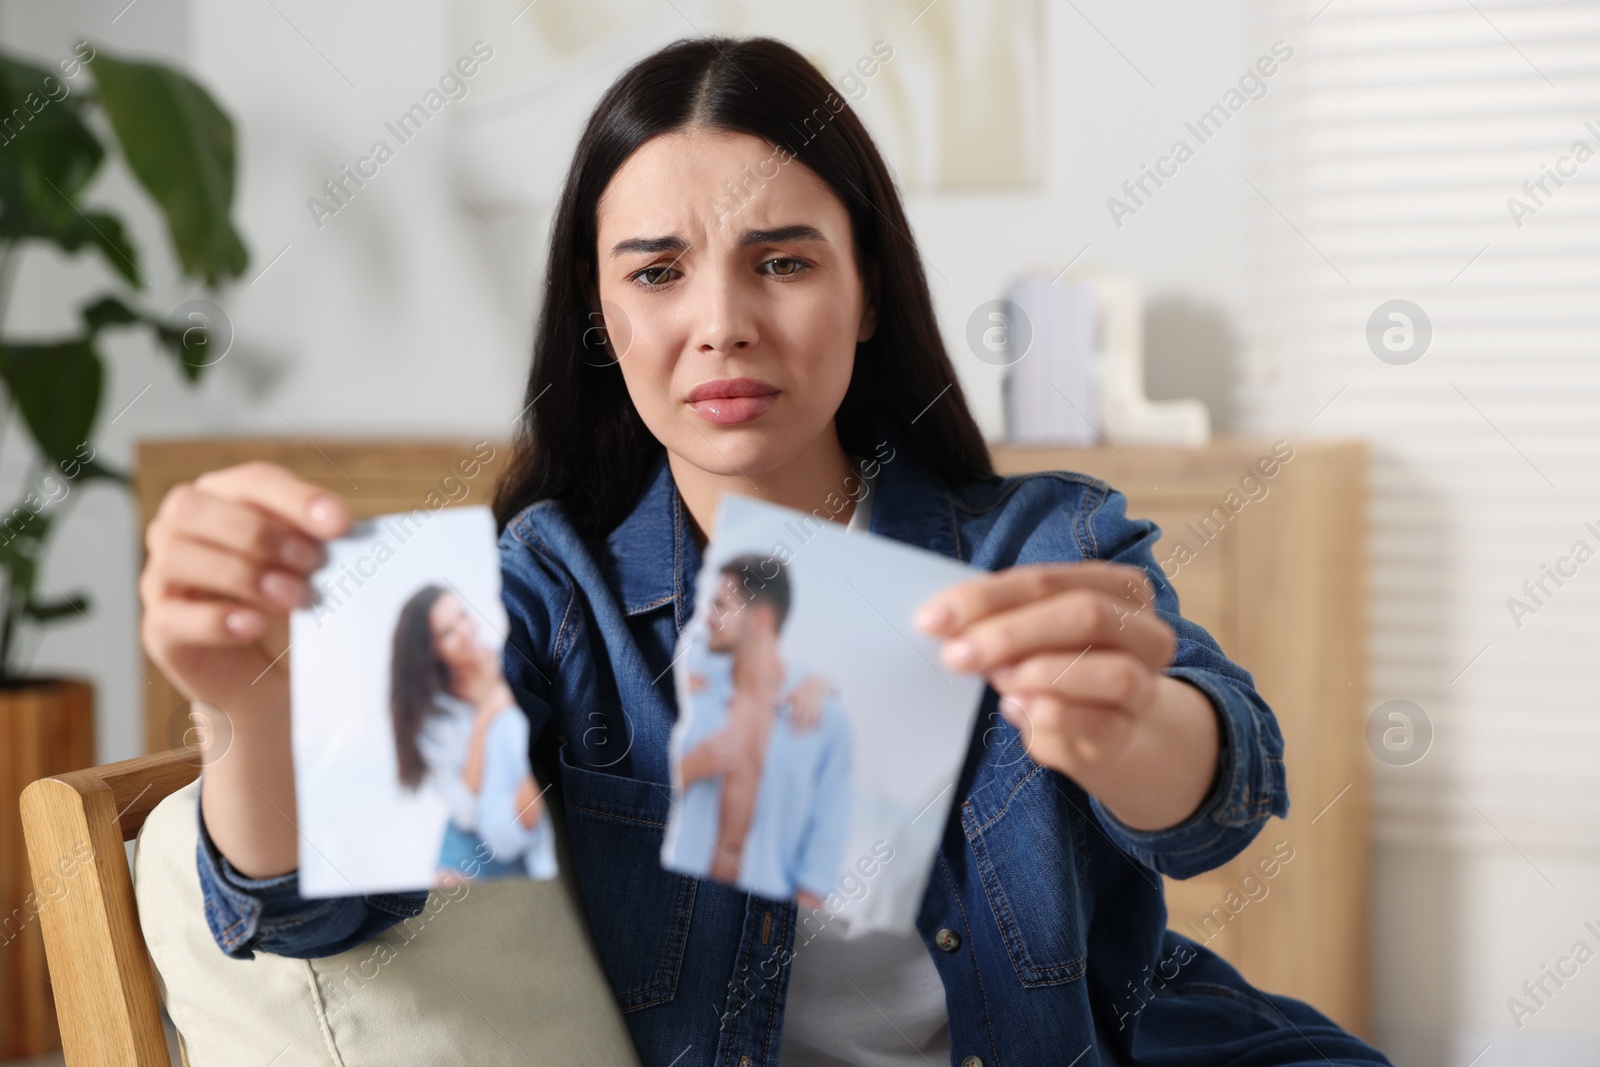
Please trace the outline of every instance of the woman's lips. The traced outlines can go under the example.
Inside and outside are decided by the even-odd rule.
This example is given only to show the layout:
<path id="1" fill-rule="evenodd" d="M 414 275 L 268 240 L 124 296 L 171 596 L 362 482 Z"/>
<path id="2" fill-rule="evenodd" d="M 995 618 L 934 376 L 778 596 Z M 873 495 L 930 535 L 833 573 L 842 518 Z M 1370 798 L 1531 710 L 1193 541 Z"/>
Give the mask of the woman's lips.
<path id="1" fill-rule="evenodd" d="M 750 421 L 763 414 L 775 404 L 779 394 L 774 392 L 757 396 L 716 397 L 690 402 L 688 406 L 707 421 L 720 425 L 729 425 Z"/>
<path id="2" fill-rule="evenodd" d="M 720 425 L 737 424 L 755 419 L 772 407 L 779 394 L 779 390 L 765 382 L 749 378 L 719 380 L 703 383 L 689 393 L 688 406 L 707 421 Z"/>

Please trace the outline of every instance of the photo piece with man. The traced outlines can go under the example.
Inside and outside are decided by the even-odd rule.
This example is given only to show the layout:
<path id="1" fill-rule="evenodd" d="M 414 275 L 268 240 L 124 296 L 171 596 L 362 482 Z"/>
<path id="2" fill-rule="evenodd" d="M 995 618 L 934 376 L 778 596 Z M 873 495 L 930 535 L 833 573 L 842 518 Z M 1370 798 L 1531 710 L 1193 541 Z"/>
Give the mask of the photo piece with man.
<path id="1" fill-rule="evenodd" d="M 944 668 L 937 641 L 912 625 L 914 610 L 936 592 L 982 572 L 943 556 L 773 504 L 729 493 L 723 497 L 697 582 L 694 614 L 679 639 L 675 671 L 678 717 L 671 740 L 672 803 L 662 850 L 663 867 L 795 904 L 851 938 L 874 930 L 912 931 L 947 817 L 954 785 L 969 747 L 984 680 Z"/>
<path id="2" fill-rule="evenodd" d="M 290 628 L 291 720 L 300 842 L 300 893 L 307 898 L 424 889 L 508 875 L 550 878 L 556 875 L 555 842 L 543 795 L 529 763 L 529 723 L 503 676 L 502 656 L 507 625 L 494 520 L 488 507 L 468 506 L 396 513 L 356 524 L 348 536 L 327 544 L 327 564 L 312 577 L 313 601 L 292 613 Z"/>

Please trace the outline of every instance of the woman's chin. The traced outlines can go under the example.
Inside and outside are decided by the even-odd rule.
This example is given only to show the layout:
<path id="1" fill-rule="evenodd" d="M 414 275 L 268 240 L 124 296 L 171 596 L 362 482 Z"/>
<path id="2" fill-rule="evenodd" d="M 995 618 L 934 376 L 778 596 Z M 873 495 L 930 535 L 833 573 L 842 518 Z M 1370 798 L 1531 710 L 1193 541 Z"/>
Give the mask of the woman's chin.
<path id="1" fill-rule="evenodd" d="M 776 421 L 770 422 L 764 417 L 750 422 L 727 426 L 704 426 L 669 447 L 679 460 L 707 473 L 725 477 L 744 477 L 753 479 L 762 474 L 782 467 L 796 459 L 796 442 L 809 439 L 810 432 Z"/>

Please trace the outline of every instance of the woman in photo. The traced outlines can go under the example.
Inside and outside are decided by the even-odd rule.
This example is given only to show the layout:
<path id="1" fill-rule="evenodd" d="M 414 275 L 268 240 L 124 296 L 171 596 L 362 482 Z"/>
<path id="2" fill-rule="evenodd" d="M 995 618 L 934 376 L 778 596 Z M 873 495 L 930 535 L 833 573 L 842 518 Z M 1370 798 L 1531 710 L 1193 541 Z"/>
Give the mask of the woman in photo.
<path id="1" fill-rule="evenodd" d="M 503 671 L 529 725 L 534 761 L 560 793 L 576 878 L 596 948 L 642 1061 L 651 1067 L 981 1064 L 1386 1064 L 1388 1060 L 1305 1003 L 1256 989 L 1208 947 L 1167 929 L 1161 874 L 1185 879 L 1238 856 L 1288 803 L 1279 727 L 1250 677 L 1180 607 L 1152 552 L 1159 528 L 1126 514 L 1126 497 L 1104 482 L 1069 470 L 998 477 L 943 340 L 911 225 L 890 171 L 856 113 L 804 56 L 774 39 L 698 38 L 650 54 L 616 79 L 587 120 L 554 213 L 531 366 L 513 453 L 496 490 L 508 632 Z M 669 739 L 676 715 L 672 662 L 721 493 L 733 491 L 848 524 L 862 470 L 876 477 L 869 531 L 973 564 L 989 573 L 933 597 L 916 624 L 943 639 L 944 662 L 988 681 L 915 930 L 863 954 L 852 941 L 795 943 L 808 917 L 793 904 L 664 870 L 659 859 L 670 802 Z M 271 809 L 292 807 L 285 622 L 330 539 L 351 521 L 343 500 L 272 465 L 255 464 L 214 472 L 175 492 L 150 530 L 143 637 L 152 657 L 188 696 L 224 707 L 233 727 L 229 756 L 204 766 L 199 869 L 215 939 L 227 953 L 320 956 L 359 944 L 424 904 L 421 893 L 305 901 L 296 892 L 297 836 Z"/>
<path id="2" fill-rule="evenodd" d="M 438 859 L 438 884 L 510 874 L 554 876 L 554 846 L 538 788 L 527 766 L 527 726 L 505 681 L 496 651 L 478 642 L 476 623 L 458 595 L 439 585 L 424 586 L 402 606 L 394 632 L 391 666 L 390 705 L 400 783 L 412 792 L 427 784 L 445 801 L 449 814 Z"/>

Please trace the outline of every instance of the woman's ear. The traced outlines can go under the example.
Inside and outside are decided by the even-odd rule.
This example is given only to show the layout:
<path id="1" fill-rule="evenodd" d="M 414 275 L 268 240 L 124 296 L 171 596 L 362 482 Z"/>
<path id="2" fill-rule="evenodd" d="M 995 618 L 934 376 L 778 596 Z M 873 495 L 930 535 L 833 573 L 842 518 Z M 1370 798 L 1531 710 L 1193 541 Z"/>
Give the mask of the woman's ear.
<path id="1" fill-rule="evenodd" d="M 574 263 L 579 290 L 583 297 L 591 315 L 600 311 L 601 305 L 596 282 L 588 261 L 584 260 L 579 260 Z"/>
<path id="2" fill-rule="evenodd" d="M 864 280 L 864 296 L 863 311 L 857 337 L 858 343 L 869 340 L 877 330 L 879 292 L 877 267 L 875 263 L 870 267 Z"/>
<path id="3" fill-rule="evenodd" d="M 869 304 L 864 310 L 857 338 L 858 343 L 867 341 L 875 334 L 877 325 L 877 313 L 875 304 Z"/>

